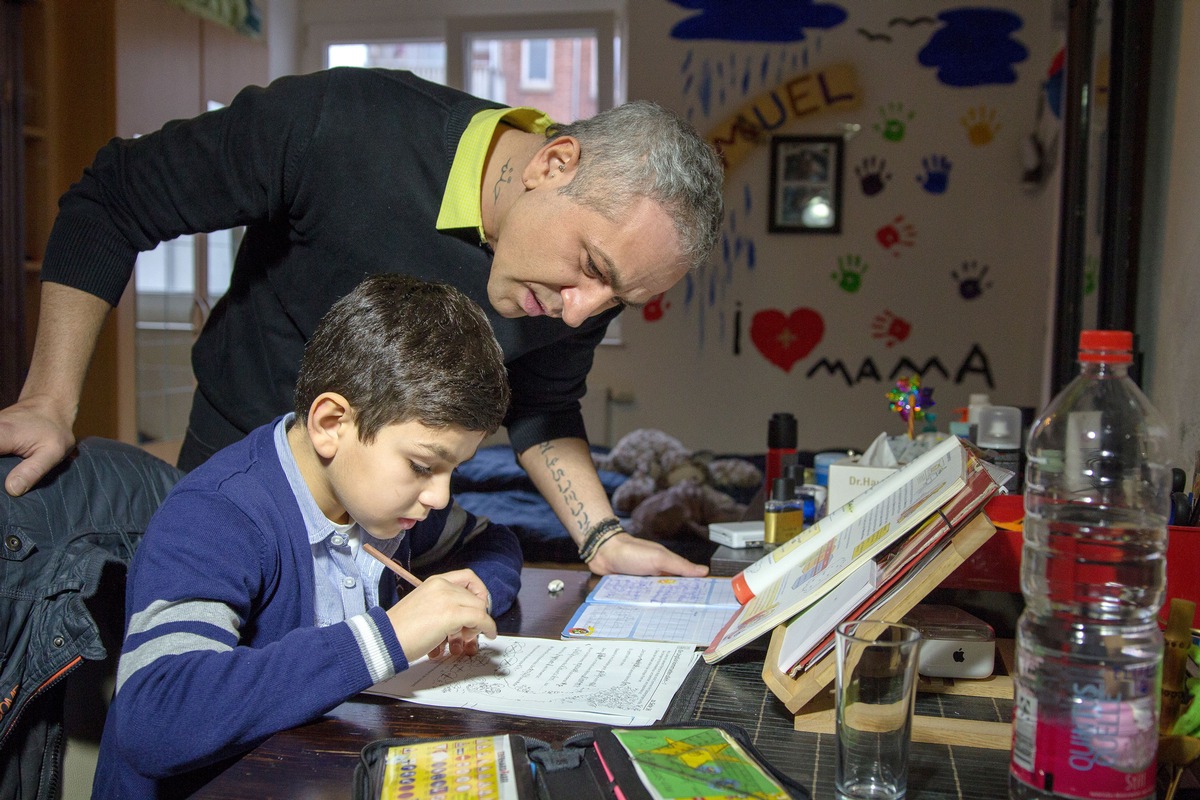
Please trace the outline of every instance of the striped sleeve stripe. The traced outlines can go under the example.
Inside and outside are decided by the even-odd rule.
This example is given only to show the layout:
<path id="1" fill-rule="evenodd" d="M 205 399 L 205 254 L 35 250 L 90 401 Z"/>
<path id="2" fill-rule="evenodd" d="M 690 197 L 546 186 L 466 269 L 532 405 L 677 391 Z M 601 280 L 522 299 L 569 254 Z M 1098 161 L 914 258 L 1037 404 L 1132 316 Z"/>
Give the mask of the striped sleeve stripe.
<path id="1" fill-rule="evenodd" d="M 147 632 L 158 626 L 178 622 L 197 622 L 206 623 L 232 634 L 235 640 L 239 639 L 240 618 L 228 605 L 218 601 L 202 600 L 182 600 L 176 601 L 156 600 L 141 611 L 131 616 L 127 632 L 127 637 Z"/>
<path id="2" fill-rule="evenodd" d="M 347 619 L 347 623 L 354 635 L 369 673 L 373 685 L 395 674 L 391 659 L 382 636 L 369 614 L 360 614 Z"/>
<path id="3" fill-rule="evenodd" d="M 139 670 L 148 666 L 161 657 L 200 651 L 224 652 L 233 649 L 228 645 L 194 633 L 176 632 L 155 638 L 126 653 L 120 657 L 117 673 L 116 691 L 119 692 L 123 684 Z"/>

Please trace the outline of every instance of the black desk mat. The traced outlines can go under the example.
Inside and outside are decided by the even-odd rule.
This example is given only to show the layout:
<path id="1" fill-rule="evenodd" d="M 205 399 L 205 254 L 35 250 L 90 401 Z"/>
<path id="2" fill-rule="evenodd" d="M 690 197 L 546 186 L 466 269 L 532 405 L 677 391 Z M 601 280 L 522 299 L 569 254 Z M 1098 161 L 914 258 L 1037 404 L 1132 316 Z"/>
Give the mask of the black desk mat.
<path id="1" fill-rule="evenodd" d="M 677 695 L 665 721 L 709 719 L 735 723 L 746 729 L 758 750 L 779 769 L 809 787 L 815 800 L 834 797 L 835 739 L 833 735 L 795 731 L 791 714 L 762 681 L 762 652 L 740 652 L 714 666 L 699 662 Z M 914 742 L 911 746 L 907 797 L 911 800 L 1006 800 L 1009 751 Z M 916 714 L 993 721 L 1011 720 L 1012 701 L 919 693 L 916 706 Z"/>

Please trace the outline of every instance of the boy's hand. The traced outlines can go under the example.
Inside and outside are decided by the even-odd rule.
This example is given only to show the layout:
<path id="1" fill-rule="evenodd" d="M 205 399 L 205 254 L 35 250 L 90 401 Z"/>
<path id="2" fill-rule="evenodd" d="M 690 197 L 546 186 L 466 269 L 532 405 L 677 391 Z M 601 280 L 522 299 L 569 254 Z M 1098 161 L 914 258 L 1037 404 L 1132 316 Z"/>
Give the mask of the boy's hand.
<path id="1" fill-rule="evenodd" d="M 428 578 L 387 612 L 402 649 L 410 662 L 426 653 L 434 659 L 443 653 L 447 645 L 452 655 L 465 654 L 472 655 L 478 651 L 477 637 L 481 633 L 489 638 L 497 636 L 495 623 L 488 613 L 488 591 L 472 570 L 458 570 Z"/>

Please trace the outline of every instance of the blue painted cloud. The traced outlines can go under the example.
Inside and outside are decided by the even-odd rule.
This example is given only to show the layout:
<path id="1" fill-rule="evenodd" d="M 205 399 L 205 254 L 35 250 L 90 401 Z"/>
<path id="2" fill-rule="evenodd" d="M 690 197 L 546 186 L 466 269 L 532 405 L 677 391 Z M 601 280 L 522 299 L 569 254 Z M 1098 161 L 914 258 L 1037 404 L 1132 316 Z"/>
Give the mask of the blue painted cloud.
<path id="1" fill-rule="evenodd" d="M 995 9 L 965 8 L 945 11 L 937 16 L 945 25 L 934 33 L 917 57 L 921 65 L 936 68 L 938 80 L 947 85 L 957 87 L 1015 83 L 1017 76 L 1012 66 L 1028 58 L 1028 49 L 1009 35 L 1023 27 L 1022 19 L 1012 12 Z"/>
<path id="2" fill-rule="evenodd" d="M 848 15 L 841 6 L 831 3 L 818 3 L 813 0 L 669 0 L 682 8 L 697 9 L 700 13 L 682 20 L 672 28 L 671 35 L 678 39 L 712 39 L 732 41 L 782 42 L 798 42 L 806 39 L 805 28 L 830 29 L 845 21 Z"/>

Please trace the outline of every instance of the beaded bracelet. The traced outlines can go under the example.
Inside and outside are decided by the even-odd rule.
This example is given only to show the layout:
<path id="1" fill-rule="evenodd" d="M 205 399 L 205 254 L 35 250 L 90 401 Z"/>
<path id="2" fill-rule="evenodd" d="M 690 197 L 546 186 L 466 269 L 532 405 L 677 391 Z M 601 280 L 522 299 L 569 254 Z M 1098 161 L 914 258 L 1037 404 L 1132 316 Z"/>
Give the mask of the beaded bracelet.
<path id="1" fill-rule="evenodd" d="M 611 517 L 598 523 L 587 532 L 585 539 L 579 550 L 580 559 L 586 563 L 593 559 L 603 544 L 616 535 L 624 532 L 620 522 L 616 517 Z"/>

